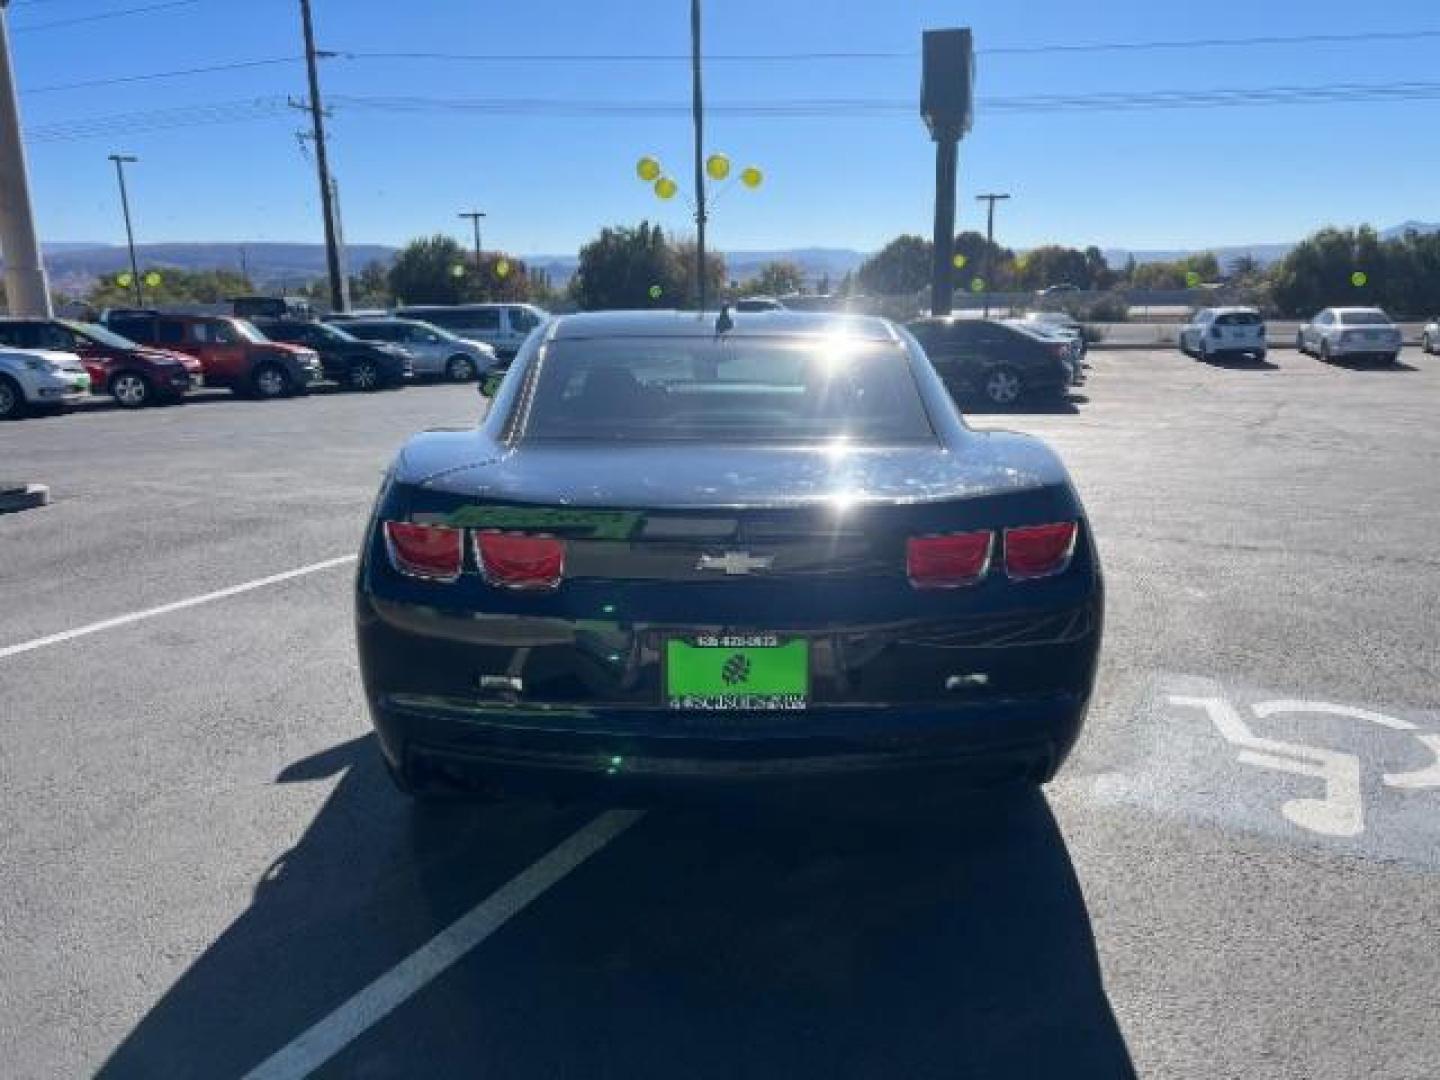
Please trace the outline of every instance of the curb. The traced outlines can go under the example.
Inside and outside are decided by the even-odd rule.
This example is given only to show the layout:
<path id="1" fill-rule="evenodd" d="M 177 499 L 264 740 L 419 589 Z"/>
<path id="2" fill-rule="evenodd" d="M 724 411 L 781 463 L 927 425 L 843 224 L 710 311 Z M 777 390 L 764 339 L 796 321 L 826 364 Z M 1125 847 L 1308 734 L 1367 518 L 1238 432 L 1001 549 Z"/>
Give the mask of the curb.
<path id="1" fill-rule="evenodd" d="M 0 481 L 0 513 L 16 512 L 48 505 L 50 498 L 48 485 L 23 483 L 12 481 Z"/>

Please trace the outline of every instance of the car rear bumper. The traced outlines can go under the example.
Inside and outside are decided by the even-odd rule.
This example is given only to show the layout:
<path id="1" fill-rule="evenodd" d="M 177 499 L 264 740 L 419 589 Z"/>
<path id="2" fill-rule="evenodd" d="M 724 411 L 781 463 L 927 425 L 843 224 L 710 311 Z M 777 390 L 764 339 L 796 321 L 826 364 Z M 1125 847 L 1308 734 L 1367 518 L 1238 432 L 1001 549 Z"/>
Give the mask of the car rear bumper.
<path id="1" fill-rule="evenodd" d="M 1054 693 L 927 708 L 908 706 L 817 709 L 773 724 L 768 717 L 734 716 L 727 732 L 714 716 L 628 714 L 621 711 L 507 709 L 460 699 L 395 696 L 371 701 L 371 712 L 383 752 L 393 768 L 447 782 L 458 789 L 498 784 L 502 787 L 590 794 L 618 789 L 661 796 L 734 790 L 792 792 L 795 787 L 905 785 L 920 775 L 937 776 L 960 786 L 1045 781 L 1064 763 L 1082 728 L 1088 701 L 1077 694 Z"/>

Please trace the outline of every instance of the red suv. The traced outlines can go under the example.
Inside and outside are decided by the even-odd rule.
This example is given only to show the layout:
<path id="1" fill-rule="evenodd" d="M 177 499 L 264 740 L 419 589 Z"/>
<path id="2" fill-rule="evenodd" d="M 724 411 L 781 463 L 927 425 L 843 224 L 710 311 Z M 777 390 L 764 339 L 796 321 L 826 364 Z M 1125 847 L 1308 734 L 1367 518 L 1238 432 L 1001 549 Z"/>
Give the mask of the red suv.
<path id="1" fill-rule="evenodd" d="M 274 398 L 305 392 L 309 385 L 323 377 L 318 355 L 313 350 L 271 341 L 246 320 L 227 316 L 183 314 L 133 310 L 107 312 L 104 320 L 107 327 L 118 334 L 144 344 L 183 351 L 197 358 L 202 363 L 206 385 L 226 387 L 240 395 Z"/>
<path id="2" fill-rule="evenodd" d="M 143 347 L 98 325 L 58 319 L 2 318 L 0 322 L 0 345 L 26 349 L 44 349 L 71 352 L 79 357 L 90 375 L 93 392 L 110 394 L 121 407 L 135 408 L 164 401 L 178 401 L 189 390 L 200 387 L 203 381 L 201 363 L 185 353 Z"/>

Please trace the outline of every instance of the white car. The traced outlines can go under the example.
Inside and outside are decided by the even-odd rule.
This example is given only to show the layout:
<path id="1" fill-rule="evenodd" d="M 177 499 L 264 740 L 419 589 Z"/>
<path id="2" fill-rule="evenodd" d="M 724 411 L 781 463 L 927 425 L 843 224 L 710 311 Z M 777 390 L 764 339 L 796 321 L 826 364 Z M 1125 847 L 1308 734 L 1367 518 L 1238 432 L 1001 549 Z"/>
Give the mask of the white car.
<path id="1" fill-rule="evenodd" d="M 1265 359 L 1267 349 L 1266 328 L 1262 317 L 1254 308 L 1244 307 L 1201 308 L 1182 328 L 1179 335 L 1179 348 L 1182 353 L 1208 362 L 1214 357 L 1248 355 L 1261 362 Z"/>
<path id="2" fill-rule="evenodd" d="M 1440 316 L 1436 316 L 1424 327 L 1422 335 L 1422 349 L 1426 354 L 1435 353 L 1440 354 Z"/>
<path id="3" fill-rule="evenodd" d="M 2 348 L 0 352 L 0 420 L 19 417 L 32 407 L 61 408 L 88 395 L 91 389 L 91 378 L 77 355 L 61 351 Z"/>
<path id="4" fill-rule="evenodd" d="M 1403 345 L 1401 331 L 1384 311 L 1378 308 L 1336 307 L 1324 309 L 1309 322 L 1301 326 L 1297 334 L 1297 349 L 1303 353 L 1316 356 L 1327 362 L 1337 358 L 1376 358 L 1397 364 Z"/>
<path id="5" fill-rule="evenodd" d="M 416 377 L 441 376 L 459 382 L 481 379 L 498 365 L 496 350 L 488 344 L 459 337 L 443 329 L 422 321 L 396 318 L 378 319 L 348 319 L 340 324 L 346 332 L 364 341 L 379 342 L 398 346 L 410 354 Z"/>

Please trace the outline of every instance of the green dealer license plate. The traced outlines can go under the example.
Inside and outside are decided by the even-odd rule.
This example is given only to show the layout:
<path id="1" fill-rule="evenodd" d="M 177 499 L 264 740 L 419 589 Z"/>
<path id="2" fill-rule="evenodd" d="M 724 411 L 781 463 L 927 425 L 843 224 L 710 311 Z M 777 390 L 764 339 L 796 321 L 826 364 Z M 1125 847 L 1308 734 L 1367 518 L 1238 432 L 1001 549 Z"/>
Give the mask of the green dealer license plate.
<path id="1" fill-rule="evenodd" d="M 726 711 L 782 711 L 805 710 L 809 701 L 809 643 L 802 639 L 784 639 L 768 634 L 724 634 L 671 639 L 666 642 L 665 677 L 667 702 L 671 709 Z"/>

